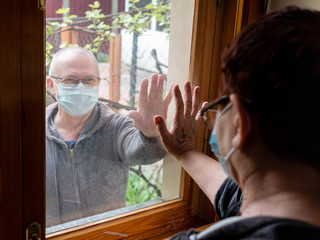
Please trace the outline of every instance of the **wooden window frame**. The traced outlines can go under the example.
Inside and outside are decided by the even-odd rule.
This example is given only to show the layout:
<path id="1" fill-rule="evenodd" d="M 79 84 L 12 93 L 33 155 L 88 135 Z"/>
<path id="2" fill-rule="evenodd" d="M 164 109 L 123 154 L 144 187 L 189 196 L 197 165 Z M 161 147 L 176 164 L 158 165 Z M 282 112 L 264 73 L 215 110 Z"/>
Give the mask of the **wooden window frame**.
<path id="1" fill-rule="evenodd" d="M 189 175 L 184 171 L 182 172 L 181 191 L 180 198 L 100 221 L 91 223 L 45 236 L 45 162 L 45 135 L 44 113 L 45 103 L 44 32 L 45 14 L 29 1 L 17 0 L 4 2 L 1 29 L 2 33 L 10 33 L 11 40 L 1 38 L 0 43 L 1 52 L 10 52 L 6 57 L 2 57 L 0 61 L 1 68 L 0 95 L 0 148 L 0 239 L 25 239 L 25 229 L 30 222 L 35 220 L 41 223 L 41 239 L 55 239 L 156 239 L 164 239 L 180 231 L 214 222 L 214 211 L 210 202 Z M 193 86 L 199 85 L 201 89 L 201 100 L 209 100 L 217 97 L 221 86 L 220 55 L 225 46 L 242 27 L 261 14 L 261 6 L 264 1 L 248 0 L 195 0 L 195 13 L 194 18 L 189 77 Z M 203 125 L 200 125 L 197 138 L 197 146 L 201 151 L 208 153 L 206 138 L 207 132 Z"/>
<path id="2" fill-rule="evenodd" d="M 45 188 L 44 184 L 45 174 L 45 140 L 44 136 L 45 128 L 44 120 L 45 98 L 45 64 L 44 51 L 45 45 L 44 26 L 45 20 L 43 11 L 39 9 L 36 1 L 13 0 L 2 2 L 0 20 L 0 31 L 2 35 L 0 42 L 0 117 L 0 215 L 0 239 L 26 239 L 25 230 L 29 223 L 36 220 L 41 223 L 45 223 Z M 40 237 L 45 238 L 43 230 Z"/>

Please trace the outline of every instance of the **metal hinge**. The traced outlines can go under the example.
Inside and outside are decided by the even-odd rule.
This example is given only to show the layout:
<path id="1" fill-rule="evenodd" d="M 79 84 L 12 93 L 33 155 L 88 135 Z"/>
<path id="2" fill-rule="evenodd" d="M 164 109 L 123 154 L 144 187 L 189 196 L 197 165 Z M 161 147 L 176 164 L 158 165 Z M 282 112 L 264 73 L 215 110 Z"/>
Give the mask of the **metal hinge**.
<path id="1" fill-rule="evenodd" d="M 38 8 L 43 11 L 45 11 L 46 0 L 38 0 Z"/>
<path id="2" fill-rule="evenodd" d="M 41 240 L 41 224 L 39 222 L 35 221 L 34 221 L 32 222 L 31 222 L 28 226 L 26 230 L 26 240 Z"/>

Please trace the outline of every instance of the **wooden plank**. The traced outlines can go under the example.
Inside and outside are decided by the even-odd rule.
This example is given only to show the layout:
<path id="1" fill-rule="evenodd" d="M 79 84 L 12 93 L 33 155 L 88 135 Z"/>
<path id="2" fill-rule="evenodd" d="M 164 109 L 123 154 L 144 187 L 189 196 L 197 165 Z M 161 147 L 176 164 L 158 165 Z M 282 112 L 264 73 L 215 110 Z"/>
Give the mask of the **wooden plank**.
<path id="1" fill-rule="evenodd" d="M 110 63 L 109 74 L 110 78 L 109 83 L 109 99 L 115 102 L 118 102 L 120 98 L 120 89 L 121 69 L 121 35 L 119 34 L 113 38 L 114 40 L 110 42 L 109 55 Z"/>
<path id="2" fill-rule="evenodd" d="M 21 79 L 22 83 L 21 100 L 23 114 L 21 119 L 22 123 L 22 144 L 23 168 L 24 223 L 24 230 L 31 221 L 38 221 L 42 227 L 42 238 L 45 239 L 45 120 L 45 50 L 44 52 L 45 44 L 44 28 L 45 20 L 45 12 L 38 9 L 37 4 L 32 4 L 28 1 L 22 1 L 21 6 L 23 10 L 21 13 L 21 37 Z"/>
<path id="3" fill-rule="evenodd" d="M 245 27 L 255 21 L 257 18 L 266 13 L 267 8 L 267 4 L 268 0 L 243 0 L 243 10 L 241 22 L 241 29 Z"/>
<path id="4" fill-rule="evenodd" d="M 213 68 L 212 68 L 216 46 L 215 42 L 216 36 L 216 30 L 218 22 L 219 5 L 217 1 L 205 0 L 197 0 L 195 5 L 196 7 L 194 24 L 192 53 L 190 75 L 193 86 L 198 85 L 200 86 L 200 101 L 208 101 L 210 98 L 210 86 L 213 82 L 212 75 Z M 192 213 L 200 216 L 208 221 L 214 221 L 214 212 L 212 204 L 202 191 L 199 188 L 193 180 L 185 180 L 190 183 L 184 185 L 190 187 L 189 184 L 191 184 L 193 190 L 189 193 L 191 198 L 192 208 Z M 199 150 L 206 152 L 207 146 L 207 141 L 203 141 L 208 137 L 204 124 L 202 123 L 198 127 L 197 141 L 196 143 Z"/>
<path id="5" fill-rule="evenodd" d="M 200 98 L 203 101 L 210 101 L 221 95 L 222 89 L 222 67 L 221 56 L 226 46 L 233 38 L 238 31 L 257 17 L 261 15 L 262 6 L 265 1 L 238 0 L 218 1 L 202 0 L 196 2 L 196 11 L 194 23 L 193 43 L 190 75 L 192 80 L 193 86 L 198 85 L 201 87 Z M 203 193 L 195 184 L 192 179 L 188 179 L 188 175 L 186 174 L 185 180 L 188 184 L 184 184 L 184 192 L 189 196 L 183 196 L 186 201 L 190 196 L 192 204 L 192 212 L 209 221 L 214 218 L 214 213 L 212 204 Z M 213 158 L 213 156 L 208 145 L 208 139 L 210 135 L 203 123 L 199 126 L 197 138 L 197 148 Z M 189 187 L 192 186 L 192 191 L 188 192 L 187 187 Z"/>
<path id="6" fill-rule="evenodd" d="M 22 202 L 22 180 L 21 144 L 21 103 L 20 94 L 21 90 L 20 47 L 20 6 L 18 0 L 2 2 L 0 18 L 0 31 L 2 36 L 0 39 L 0 93 L 0 114 L 1 118 L 0 125 L 0 152 L 1 190 L 2 200 L 0 206 L 0 239 L 23 239 L 22 224 L 23 205 Z"/>
<path id="7" fill-rule="evenodd" d="M 239 31 L 240 33 L 241 28 L 242 28 L 243 12 L 244 0 L 238 0 L 237 2 L 237 6 L 235 22 L 234 33 L 234 37 Z"/>
<path id="8" fill-rule="evenodd" d="M 190 215 L 190 207 L 186 202 L 179 200 L 176 200 L 131 212 L 124 215 L 92 223 L 54 234 L 47 235 L 47 239 L 53 240 L 62 239 L 85 239 L 89 240 L 98 239 L 163 239 L 168 233 L 171 235 L 179 231 L 182 231 L 194 227 L 200 226 L 204 224 L 198 217 Z"/>

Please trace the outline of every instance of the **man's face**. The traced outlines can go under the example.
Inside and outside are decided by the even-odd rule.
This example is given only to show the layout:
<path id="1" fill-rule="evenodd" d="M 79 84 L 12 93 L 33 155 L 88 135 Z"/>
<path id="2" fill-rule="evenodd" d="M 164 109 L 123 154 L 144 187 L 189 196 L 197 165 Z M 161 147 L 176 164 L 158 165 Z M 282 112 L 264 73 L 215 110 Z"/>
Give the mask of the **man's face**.
<path id="1" fill-rule="evenodd" d="M 99 77 L 99 73 L 97 63 L 93 57 L 88 54 L 81 52 L 68 52 L 59 56 L 56 63 L 56 70 L 53 75 L 60 78 L 67 77 L 75 77 L 81 79 L 89 77 Z M 57 85 L 60 81 L 60 80 L 48 77 L 47 82 L 48 87 L 52 95 L 59 97 L 58 93 L 59 93 Z M 55 84 L 51 81 L 55 81 Z"/>

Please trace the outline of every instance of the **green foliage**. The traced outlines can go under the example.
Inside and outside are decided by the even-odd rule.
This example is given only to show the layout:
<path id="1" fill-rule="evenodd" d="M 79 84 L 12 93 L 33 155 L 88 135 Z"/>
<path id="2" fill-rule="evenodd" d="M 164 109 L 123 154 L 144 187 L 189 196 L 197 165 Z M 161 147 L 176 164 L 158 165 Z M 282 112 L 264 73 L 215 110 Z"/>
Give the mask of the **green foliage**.
<path id="1" fill-rule="evenodd" d="M 94 3 L 88 5 L 90 10 L 86 11 L 85 14 L 86 20 L 81 22 L 85 22 L 90 23 L 85 27 L 76 27 L 75 25 L 79 23 L 75 19 L 77 15 L 70 15 L 70 8 L 62 8 L 57 10 L 56 13 L 62 15 L 62 21 L 47 22 L 46 27 L 46 34 L 47 38 L 52 35 L 60 33 L 64 31 L 69 31 L 75 29 L 78 31 L 83 31 L 90 33 L 94 36 L 94 40 L 83 47 L 97 54 L 104 41 L 111 41 L 118 29 L 124 29 L 130 33 L 134 32 L 141 35 L 148 27 L 153 16 L 155 16 L 161 27 L 162 25 L 165 32 L 169 33 L 170 15 L 171 4 L 163 0 L 157 0 L 157 4 L 149 4 L 143 9 L 136 8 L 136 4 L 141 0 L 129 0 L 130 10 L 129 12 L 118 13 L 111 16 L 107 16 L 101 13 L 100 5 L 99 1 L 94 1 Z M 53 55 L 52 51 L 53 47 L 48 41 L 46 44 L 46 65 L 48 66 L 51 62 Z M 111 24 L 106 24 L 104 21 L 107 17 L 112 18 Z M 58 47 L 61 48 L 67 47 L 67 44 L 63 43 Z"/>
<path id="2" fill-rule="evenodd" d="M 135 173 L 131 171 L 130 170 L 129 175 L 128 186 L 126 192 L 126 206 L 129 206 L 148 201 L 158 199 L 160 198 L 154 189 L 148 185 L 144 179 Z M 160 182 L 157 182 L 157 185 L 160 189 L 161 185 Z"/>
<path id="3" fill-rule="evenodd" d="M 102 52 L 98 52 L 97 54 L 97 58 L 98 62 L 108 62 L 109 60 L 109 55 Z"/>

